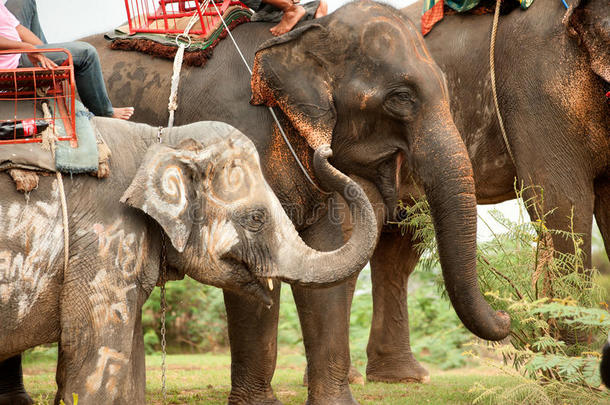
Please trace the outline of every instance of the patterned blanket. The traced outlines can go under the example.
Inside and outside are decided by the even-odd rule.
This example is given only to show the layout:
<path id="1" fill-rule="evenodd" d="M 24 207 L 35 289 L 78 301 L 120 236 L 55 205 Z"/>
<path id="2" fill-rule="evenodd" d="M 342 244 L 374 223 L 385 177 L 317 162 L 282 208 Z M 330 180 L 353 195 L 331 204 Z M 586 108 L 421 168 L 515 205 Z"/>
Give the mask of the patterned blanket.
<path id="1" fill-rule="evenodd" d="M 105 35 L 106 39 L 111 40 L 111 49 L 142 52 L 154 56 L 173 60 L 178 48 L 176 42 L 177 35 L 169 34 L 138 33 L 129 36 L 129 25 L 126 24 Z M 206 36 L 191 35 L 192 45 L 185 50 L 184 63 L 193 66 L 204 66 L 212 54 L 213 49 L 219 41 L 228 35 L 221 21 L 218 18 L 213 26 L 207 26 L 208 22 L 204 21 Z M 223 17 L 230 30 L 242 23 L 250 21 L 252 14 L 250 10 L 241 6 L 230 6 L 225 12 Z M 191 17 L 184 17 L 178 23 L 178 27 L 185 27 Z M 201 29 L 201 22 L 197 22 L 192 30 Z"/>
<path id="2" fill-rule="evenodd" d="M 450 14 L 467 12 L 471 12 L 477 14 L 485 14 L 494 12 L 495 0 L 490 1 L 480 0 L 424 0 L 421 22 L 422 35 L 425 35 L 429 33 L 435 24 L 442 20 L 446 14 Z M 510 11 L 518 5 L 523 9 L 527 9 L 532 4 L 534 0 L 502 0 L 502 12 L 505 13 Z"/>

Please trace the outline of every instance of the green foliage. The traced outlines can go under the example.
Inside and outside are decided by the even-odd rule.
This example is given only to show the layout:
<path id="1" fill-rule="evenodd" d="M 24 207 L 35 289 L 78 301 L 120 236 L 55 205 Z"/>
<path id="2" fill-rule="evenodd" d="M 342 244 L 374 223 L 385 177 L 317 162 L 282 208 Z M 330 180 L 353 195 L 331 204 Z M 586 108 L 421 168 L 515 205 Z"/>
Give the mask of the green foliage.
<path id="1" fill-rule="evenodd" d="M 213 350 L 226 346 L 228 342 L 227 333 L 227 323 L 222 290 L 211 286 L 203 285 L 188 277 L 178 282 L 170 282 L 166 284 L 167 309 L 166 322 L 168 350 L 172 352 L 201 352 Z M 143 308 L 142 319 L 144 331 L 145 346 L 148 354 L 161 349 L 160 320 L 161 316 L 160 289 L 156 287 Z"/>
<path id="2" fill-rule="evenodd" d="M 481 384 L 474 387 L 472 392 L 477 394 L 476 403 L 556 403 L 575 398 L 591 403 L 610 399 L 609 395 L 597 389 L 600 384 L 598 354 L 610 325 L 604 290 L 598 283 L 600 279 L 596 270 L 585 269 L 581 236 L 568 231 L 549 230 L 546 226 L 546 219 L 550 212 L 543 214 L 539 207 L 543 206 L 544 198 L 541 190 L 535 190 L 535 199 L 521 201 L 538 213 L 539 221 L 514 223 L 497 211 L 491 211 L 492 218 L 505 229 L 503 233 L 494 233 L 494 238 L 478 246 L 478 275 L 481 288 L 493 308 L 506 310 L 512 318 L 510 345 L 500 343 L 489 346 L 495 355 L 500 356 L 521 376 L 521 383 L 511 388 L 487 387 Z M 428 269 L 438 268 L 432 248 L 435 244 L 427 203 L 419 201 L 407 208 L 410 215 L 402 224 L 421 240 L 420 247 L 428 261 Z M 560 253 L 553 248 L 553 241 L 562 238 L 573 246 L 573 253 Z M 476 348 L 482 350 L 480 342 Z"/>
<path id="3" fill-rule="evenodd" d="M 412 349 L 416 355 L 418 360 L 437 365 L 442 369 L 449 369 L 465 366 L 467 358 L 463 354 L 465 345 L 472 339 L 472 335 L 462 324 L 447 298 L 441 297 L 437 285 L 441 270 L 437 267 L 427 272 L 415 272 L 409 281 L 415 288 L 408 294 L 409 315 Z"/>

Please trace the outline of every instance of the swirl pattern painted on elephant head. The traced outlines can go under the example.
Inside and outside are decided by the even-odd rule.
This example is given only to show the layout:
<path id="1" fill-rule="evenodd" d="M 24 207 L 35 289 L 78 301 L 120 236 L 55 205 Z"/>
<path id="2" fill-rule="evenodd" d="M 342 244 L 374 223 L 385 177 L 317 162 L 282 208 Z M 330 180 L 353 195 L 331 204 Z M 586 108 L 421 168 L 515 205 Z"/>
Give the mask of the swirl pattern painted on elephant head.
<path id="1" fill-rule="evenodd" d="M 221 206 L 229 206 L 237 204 L 251 197 L 255 190 L 255 184 L 248 161 L 240 158 L 230 158 L 215 165 L 208 182 L 209 197 L 212 201 Z"/>
<path id="2" fill-rule="evenodd" d="M 171 217 L 180 217 L 187 207 L 188 203 L 184 174 L 181 168 L 178 166 L 170 164 L 171 165 L 163 166 L 156 168 L 161 172 L 160 176 L 151 178 L 149 184 L 149 191 L 147 203 L 155 206 L 155 208 Z"/>

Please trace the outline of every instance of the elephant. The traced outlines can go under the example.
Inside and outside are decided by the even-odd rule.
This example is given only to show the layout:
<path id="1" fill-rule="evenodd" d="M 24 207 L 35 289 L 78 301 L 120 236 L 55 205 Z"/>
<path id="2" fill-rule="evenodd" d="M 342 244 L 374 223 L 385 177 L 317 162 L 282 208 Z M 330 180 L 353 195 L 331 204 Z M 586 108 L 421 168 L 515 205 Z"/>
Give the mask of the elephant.
<path id="1" fill-rule="evenodd" d="M 499 18 L 495 61 L 499 106 L 505 125 L 509 146 L 516 160 L 512 162 L 501 133 L 492 98 L 489 61 L 489 33 L 492 23 L 492 15 L 447 15 L 425 38 L 426 45 L 446 76 L 451 97 L 451 113 L 468 151 L 473 166 L 477 203 L 492 204 L 516 198 L 515 183 L 527 187 L 523 198 L 532 198 L 540 186 L 543 191 L 544 201 L 538 212 L 554 211 L 544 219 L 550 229 L 572 230 L 583 237 L 582 249 L 587 255 L 585 266 L 590 267 L 592 219 L 595 214 L 607 251 L 610 252 L 610 111 L 606 96 L 610 83 L 610 4 L 607 0 L 569 1 L 567 11 L 560 1 L 538 0 L 526 11 L 515 10 Z M 394 226 L 385 226 L 371 262 L 374 306 L 371 331 L 367 348 L 368 362 L 366 371 L 368 380 L 390 382 L 426 381 L 430 375 L 415 359 L 410 349 L 408 316 L 406 304 L 408 279 L 419 259 L 410 232 L 403 234 Z M 405 181 L 401 187 L 401 199 L 411 202 L 411 196 L 422 194 L 416 184 Z M 573 253 L 573 242 L 554 235 L 552 244 L 557 251 Z M 412 19 L 419 21 L 422 5 L 421 1 L 402 10 Z M 408 179 L 413 167 L 404 164 L 402 179 Z M 538 217 L 532 206 L 529 213 L 534 221 Z"/>
<path id="2" fill-rule="evenodd" d="M 1 235 L 0 270 L 1 361 L 42 343 L 59 342 L 56 402 L 72 403 L 72 393 L 77 393 L 81 404 L 145 404 L 144 344 L 141 323 L 141 309 L 156 283 L 182 278 L 186 275 L 198 281 L 251 297 L 265 305 L 271 305 L 270 290 L 275 279 L 317 288 L 333 285 L 360 271 L 371 255 L 376 242 L 377 223 L 371 206 L 360 186 L 328 164 L 330 150 L 325 145 L 315 151 L 313 164 L 325 189 L 339 192 L 347 199 L 357 223 L 348 242 L 335 251 L 316 251 L 303 242 L 261 172 L 259 158 L 253 142 L 228 124 L 217 122 L 199 122 L 165 131 L 161 143 L 157 142 L 158 128 L 101 117 L 94 122 L 112 151 L 112 176 L 104 180 L 78 175 L 65 184 L 69 230 L 69 261 L 64 263 L 61 189 L 55 177 L 45 177 L 28 202 L 14 188 L 8 176 L 1 176 L 0 183 L 4 193 L 0 201 Z"/>
<path id="3" fill-rule="evenodd" d="M 482 296 L 476 278 L 476 201 L 472 168 L 467 151 L 449 111 L 449 94 L 443 73 L 432 58 L 415 26 L 397 8 L 367 0 L 351 2 L 325 17 L 302 23 L 292 31 L 275 39 L 269 33 L 270 23 L 249 23 L 238 26 L 231 32 L 253 72 L 250 76 L 231 40 L 220 41 L 203 69 L 184 65 L 182 69 L 175 120 L 178 125 L 204 120 L 224 121 L 246 134 L 256 145 L 265 177 L 306 244 L 319 250 L 332 250 L 343 244 L 343 231 L 331 212 L 342 202 L 318 189 L 319 175 L 312 161 L 314 151 L 323 144 L 332 147 L 332 165 L 343 173 L 373 185 L 370 192 L 378 194 L 390 213 L 396 207 L 402 162 L 408 162 L 430 200 L 445 282 L 453 305 L 466 326 L 479 337 L 497 341 L 509 335 L 510 319 L 506 313 L 493 311 Z M 324 289 L 314 290 L 293 285 L 292 289 L 300 319 L 307 359 L 308 404 L 356 404 L 349 387 L 349 311 L 355 280 Z M 232 358 L 230 404 L 280 404 L 270 385 L 275 367 L 280 285 L 269 292 L 274 304 L 269 308 L 226 289 L 224 293 Z M 134 119 L 153 125 L 165 125 L 172 72 L 172 62 L 137 53 L 111 50 L 101 34 L 85 39 L 98 50 L 111 99 L 118 105 L 134 105 Z M 265 105 L 272 108 L 304 169 L 297 162 Z M 6 375 L 16 376 L 15 367 L 0 365 Z"/>

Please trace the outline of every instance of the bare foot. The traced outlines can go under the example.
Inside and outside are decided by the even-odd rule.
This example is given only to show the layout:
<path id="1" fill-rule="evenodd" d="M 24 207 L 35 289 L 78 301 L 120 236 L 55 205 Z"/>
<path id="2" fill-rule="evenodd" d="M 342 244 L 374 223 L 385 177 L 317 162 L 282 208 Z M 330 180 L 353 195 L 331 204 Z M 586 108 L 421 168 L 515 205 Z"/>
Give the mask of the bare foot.
<path id="1" fill-rule="evenodd" d="M 112 117 L 115 118 L 119 119 L 128 120 L 130 119 L 134 112 L 134 108 L 132 107 L 123 107 L 121 108 L 113 108 L 113 112 Z"/>
<path id="2" fill-rule="evenodd" d="M 271 33 L 275 36 L 279 36 L 284 34 L 288 32 L 298 23 L 301 18 L 305 15 L 306 11 L 302 6 L 295 4 L 283 10 L 283 15 L 281 21 L 275 26 L 270 29 Z"/>
<path id="3" fill-rule="evenodd" d="M 319 18 L 327 15 L 328 13 L 328 5 L 326 0 L 320 0 L 320 2 L 315 14 L 314 18 Z"/>

